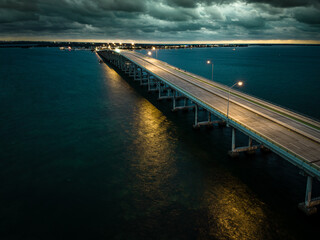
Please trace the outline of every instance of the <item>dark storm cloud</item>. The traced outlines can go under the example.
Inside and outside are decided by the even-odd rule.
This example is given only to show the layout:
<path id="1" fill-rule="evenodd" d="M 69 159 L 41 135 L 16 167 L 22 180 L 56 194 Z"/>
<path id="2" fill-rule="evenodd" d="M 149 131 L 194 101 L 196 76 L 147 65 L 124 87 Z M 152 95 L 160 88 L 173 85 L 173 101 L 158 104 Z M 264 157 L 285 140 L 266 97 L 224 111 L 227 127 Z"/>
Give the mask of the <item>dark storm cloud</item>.
<path id="1" fill-rule="evenodd" d="M 287 8 L 303 6 L 317 6 L 320 4 L 320 0 L 247 0 L 247 2 L 254 3 L 263 3 L 271 5 L 276 7 Z"/>
<path id="2" fill-rule="evenodd" d="M 302 8 L 304 9 L 299 9 L 299 10 L 294 12 L 294 16 L 297 21 L 312 25 L 320 25 L 320 10 L 316 9 Z"/>
<path id="3" fill-rule="evenodd" d="M 143 0 L 96 0 L 98 1 L 93 1 L 91 2 L 96 2 L 98 7 L 108 11 L 114 10 L 116 11 L 135 12 L 141 12 L 145 10 L 146 10 L 145 5 L 145 1 Z"/>
<path id="4" fill-rule="evenodd" d="M 29 11 L 33 11 L 37 10 L 37 4 L 38 0 L 21 1 L 17 0 L 0 0 L 0 8 L 3 9 L 9 9 L 18 10 L 26 12 Z"/>
<path id="5" fill-rule="evenodd" d="M 187 40 L 258 39 L 309 39 L 320 40 L 320 0 L 90 0 L 0 0 L 0 38 L 21 37 L 37 37 L 91 39 L 133 39 L 154 41 L 159 40 Z"/>
<path id="6" fill-rule="evenodd" d="M 157 19 L 177 22 L 182 21 L 194 20 L 199 18 L 198 14 L 195 12 L 189 9 L 183 8 L 172 8 L 163 6 L 162 8 L 151 8 L 148 12 L 149 15 Z"/>
<path id="7" fill-rule="evenodd" d="M 36 22 L 39 18 L 40 17 L 36 14 L 31 12 L 25 12 L 17 11 L 13 9 L 8 10 L 0 9 L 0 23 L 9 23 L 18 22 L 31 21 L 35 20 Z"/>
<path id="8" fill-rule="evenodd" d="M 193 8 L 200 4 L 210 5 L 215 4 L 217 4 L 218 5 L 231 3 L 236 1 L 238 0 L 167 0 L 165 1 L 168 5 L 173 6 L 178 6 L 188 8 Z"/>

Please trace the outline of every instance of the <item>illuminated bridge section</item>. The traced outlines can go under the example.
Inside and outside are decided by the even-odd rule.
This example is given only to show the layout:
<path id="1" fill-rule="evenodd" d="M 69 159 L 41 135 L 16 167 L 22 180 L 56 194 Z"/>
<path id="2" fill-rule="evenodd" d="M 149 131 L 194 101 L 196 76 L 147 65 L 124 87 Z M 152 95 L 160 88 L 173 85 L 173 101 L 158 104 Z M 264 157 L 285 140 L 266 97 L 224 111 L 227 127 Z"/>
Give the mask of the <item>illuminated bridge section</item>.
<path id="1" fill-rule="evenodd" d="M 210 126 L 217 125 L 231 127 L 232 131 L 231 147 L 229 154 L 233 157 L 238 156 L 240 152 L 252 153 L 257 149 L 264 151 L 271 150 L 299 168 L 307 177 L 307 183 L 305 201 L 298 206 L 308 214 L 316 212 L 315 205 L 320 204 L 320 198 L 311 198 L 313 178 L 320 179 L 320 122 L 244 93 L 234 90 L 229 87 L 180 69 L 161 61 L 136 52 L 123 50 L 117 52 L 110 50 L 106 51 L 99 51 L 98 55 L 105 61 L 110 63 L 142 85 L 147 86 L 148 90 L 156 92 L 160 99 L 172 99 L 173 111 L 193 108 L 195 114 L 194 127 L 198 128 L 204 125 Z M 235 135 L 237 130 L 248 136 L 248 146 L 236 147 Z M 198 110 L 206 111 L 208 117 L 206 121 L 198 122 Z M 252 140 L 259 144 L 253 145 Z"/>

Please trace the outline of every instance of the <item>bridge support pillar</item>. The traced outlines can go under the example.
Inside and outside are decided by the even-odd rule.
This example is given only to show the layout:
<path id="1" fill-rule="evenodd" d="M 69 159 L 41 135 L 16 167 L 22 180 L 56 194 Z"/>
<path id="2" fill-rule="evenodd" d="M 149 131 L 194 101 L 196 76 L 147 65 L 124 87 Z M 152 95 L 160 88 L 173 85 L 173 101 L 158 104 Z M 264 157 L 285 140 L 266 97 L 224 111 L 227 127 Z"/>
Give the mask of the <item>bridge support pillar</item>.
<path id="1" fill-rule="evenodd" d="M 179 110 L 188 111 L 186 110 L 191 109 L 195 108 L 195 105 L 188 105 L 188 99 L 182 95 L 180 93 L 179 95 L 177 91 L 174 92 L 176 92 L 173 98 L 173 107 L 172 111 L 175 112 Z M 178 106 L 178 100 L 180 100 L 181 98 L 183 103 L 182 106 Z"/>
<path id="2" fill-rule="evenodd" d="M 249 154 L 254 154 L 255 153 L 255 149 L 252 144 L 252 139 L 253 138 L 249 137 L 248 144 L 248 150 L 245 152 Z"/>
<path id="3" fill-rule="evenodd" d="M 128 61 L 126 63 L 126 69 L 125 73 L 129 76 L 130 76 L 132 63 Z"/>
<path id="4" fill-rule="evenodd" d="M 232 128 L 232 143 L 231 150 L 227 153 L 232 157 L 238 157 L 241 152 L 245 152 L 249 154 L 252 154 L 256 152 L 254 151 L 262 147 L 264 145 L 259 144 L 257 145 L 253 145 L 252 143 L 252 139 L 250 136 L 249 139 L 248 146 L 238 147 L 236 149 L 235 142 L 235 133 L 236 129 L 234 128 Z"/>
<path id="5" fill-rule="evenodd" d="M 198 123 L 198 105 L 195 104 L 194 109 L 194 114 L 195 116 L 193 128 L 197 129 L 201 128 L 200 127 Z"/>
<path id="6" fill-rule="evenodd" d="M 134 68 L 135 70 L 135 66 L 132 62 L 130 65 L 129 72 L 129 77 L 134 77 L 134 72 L 135 74 L 134 70 L 135 72 Z"/>
<path id="7" fill-rule="evenodd" d="M 149 75 L 148 84 L 148 91 L 150 92 L 154 91 L 158 91 L 158 86 L 159 86 L 157 82 L 157 81 L 153 76 Z"/>
<path id="8" fill-rule="evenodd" d="M 134 74 L 133 78 L 134 76 L 134 80 L 136 80 L 137 72 L 137 66 L 135 64 L 134 68 L 133 73 L 134 71 L 133 76 Z"/>
<path id="9" fill-rule="evenodd" d="M 138 68 L 138 66 L 135 66 L 134 69 L 134 81 L 140 81 L 142 73 L 141 72 L 141 68 Z"/>
<path id="10" fill-rule="evenodd" d="M 140 85 L 143 86 L 148 85 L 149 77 L 150 73 L 149 75 L 149 72 L 144 72 L 143 77 L 141 79 Z"/>
<path id="11" fill-rule="evenodd" d="M 239 152 L 235 151 L 236 149 L 235 145 L 236 147 L 235 141 L 236 143 L 236 129 L 234 128 L 232 128 L 232 137 L 231 150 L 228 152 L 229 156 L 233 157 L 237 157 L 239 156 Z"/>
<path id="12" fill-rule="evenodd" d="M 303 211 L 305 214 L 310 215 L 311 215 L 317 212 L 316 204 L 317 205 L 319 205 L 320 203 L 320 197 L 312 199 L 312 185 L 313 177 L 308 175 L 307 177 L 307 181 L 305 197 L 305 201 L 301 203 L 298 205 L 299 209 Z"/>
<path id="13" fill-rule="evenodd" d="M 231 148 L 233 152 L 235 149 L 235 144 L 236 130 L 235 128 L 232 128 L 232 145 Z"/>
<path id="14" fill-rule="evenodd" d="M 144 73 L 141 69 L 140 83 L 140 86 L 144 85 L 143 84 Z"/>
<path id="15" fill-rule="evenodd" d="M 158 81 L 158 91 L 159 89 L 158 94 L 158 99 L 162 98 L 161 97 L 161 93 L 162 89 L 161 83 L 162 82 Z"/>
<path id="16" fill-rule="evenodd" d="M 124 57 L 121 57 L 121 61 L 120 66 L 121 71 L 125 72 L 126 64 L 124 59 L 122 58 Z"/>
<path id="17" fill-rule="evenodd" d="M 158 100 L 162 100 L 165 99 L 170 100 L 174 97 L 171 95 L 170 94 L 171 90 L 172 89 L 165 84 L 161 84 L 160 82 L 159 89 L 159 95 Z M 164 93 L 164 95 L 161 94 Z"/>
<path id="18" fill-rule="evenodd" d="M 142 69 L 140 68 L 138 68 L 137 72 L 137 76 L 136 80 L 141 82 L 142 76 Z"/>
<path id="19" fill-rule="evenodd" d="M 214 124 L 219 124 L 223 121 L 219 120 L 213 120 L 212 117 L 212 113 L 209 111 L 205 109 L 202 110 L 208 111 L 207 112 L 208 116 L 208 120 L 206 121 L 201 121 L 200 123 L 198 119 L 197 124 L 197 125 L 192 126 L 195 128 L 200 128 L 202 126 L 206 126 L 208 128 L 213 128 Z M 200 110 L 198 106 L 197 111 L 199 111 Z"/>

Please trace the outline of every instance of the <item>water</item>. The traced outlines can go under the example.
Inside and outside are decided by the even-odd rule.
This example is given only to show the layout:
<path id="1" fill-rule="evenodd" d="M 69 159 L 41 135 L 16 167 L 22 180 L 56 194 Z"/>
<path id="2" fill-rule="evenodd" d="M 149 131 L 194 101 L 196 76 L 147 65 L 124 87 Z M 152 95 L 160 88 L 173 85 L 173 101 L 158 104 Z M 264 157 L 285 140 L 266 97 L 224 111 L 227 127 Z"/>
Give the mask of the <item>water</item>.
<path id="1" fill-rule="evenodd" d="M 303 201 L 306 179 L 298 173 L 298 169 L 273 154 L 249 156 L 242 155 L 238 160 L 229 159 L 226 153 L 230 146 L 230 129 L 219 129 L 194 131 L 192 127 L 193 113 L 171 113 L 170 102 L 158 102 L 155 96 L 140 88 L 105 64 L 99 64 L 95 54 L 87 51 L 61 51 L 49 48 L 28 49 L 0 49 L 0 204 L 0 239 L 306 239 L 319 230 L 320 214 L 308 218 L 297 209 L 297 203 Z M 319 117 L 319 84 L 316 80 L 319 72 L 319 48 L 260 48 L 241 49 L 230 53 L 230 49 L 203 49 L 158 51 L 159 57 L 182 68 L 210 77 L 210 70 L 201 60 L 211 56 L 221 60 L 215 64 L 215 77 L 224 83 L 231 83 L 239 74 L 246 77 L 246 86 L 243 90 L 279 103 L 315 117 Z M 284 66 L 282 62 L 300 61 L 293 66 L 306 66 L 313 73 L 305 72 L 304 87 L 314 83 L 313 88 L 299 88 L 303 95 L 315 101 L 308 102 L 307 98 L 292 97 L 294 103 L 284 99 L 301 84 L 297 73 L 305 70 L 296 67 L 280 74 L 290 74 L 296 83 L 282 86 L 280 78 L 272 81 L 277 86 L 268 88 L 272 73 L 256 68 L 261 78 L 256 84 L 262 84 L 263 89 L 251 86 L 256 71 L 245 63 L 246 59 L 279 50 L 287 57 L 271 68 Z M 219 67 L 228 68 L 229 56 L 233 56 L 236 71 L 230 71 L 222 77 L 223 71 Z M 315 182 L 314 194 L 320 196 L 319 182 Z M 246 143 L 247 139 L 243 136 L 238 136 L 237 143 Z M 252 61 L 261 66 L 263 59 Z M 314 111 L 309 111 L 305 104 L 310 105 Z M 299 57 L 291 59 L 292 54 Z"/>

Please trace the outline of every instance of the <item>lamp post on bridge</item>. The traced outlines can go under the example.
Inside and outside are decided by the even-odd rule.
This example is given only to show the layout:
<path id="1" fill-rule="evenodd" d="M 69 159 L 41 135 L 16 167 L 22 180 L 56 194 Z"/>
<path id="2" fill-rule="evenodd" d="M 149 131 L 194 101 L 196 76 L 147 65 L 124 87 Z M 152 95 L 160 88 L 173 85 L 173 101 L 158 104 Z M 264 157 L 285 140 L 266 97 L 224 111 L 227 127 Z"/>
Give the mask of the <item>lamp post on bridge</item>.
<path id="1" fill-rule="evenodd" d="M 214 65 L 212 61 L 208 60 L 207 59 L 207 64 L 211 64 L 212 66 L 212 70 L 211 79 L 213 82 L 213 71 Z"/>
<path id="2" fill-rule="evenodd" d="M 238 86 L 240 87 L 243 86 L 243 82 L 241 81 L 239 81 L 235 83 L 230 87 L 229 87 L 228 91 L 228 95 L 227 110 L 227 126 L 229 126 L 228 121 L 229 123 L 229 116 L 228 118 L 229 114 L 229 106 L 230 92 L 233 87 L 237 85 Z"/>
<path id="3" fill-rule="evenodd" d="M 152 47 L 152 50 L 155 50 L 156 54 L 156 59 L 157 57 L 157 49 L 154 47 Z"/>
<path id="4" fill-rule="evenodd" d="M 207 64 L 211 64 L 212 68 L 211 75 L 211 81 L 213 81 L 213 62 L 209 60 L 208 59 Z"/>

